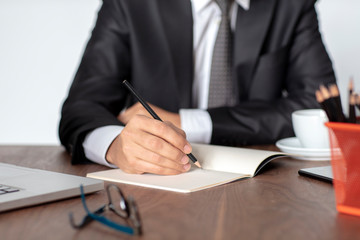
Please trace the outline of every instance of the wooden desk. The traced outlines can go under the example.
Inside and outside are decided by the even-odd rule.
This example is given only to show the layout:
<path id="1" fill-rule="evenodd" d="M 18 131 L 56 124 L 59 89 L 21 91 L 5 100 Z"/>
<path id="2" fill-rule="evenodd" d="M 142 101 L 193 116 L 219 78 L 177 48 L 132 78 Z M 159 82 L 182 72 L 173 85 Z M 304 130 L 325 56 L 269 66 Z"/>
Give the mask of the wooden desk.
<path id="1" fill-rule="evenodd" d="M 301 168 L 326 165 L 330 162 L 316 162 L 296 160 L 288 158 L 274 160 L 255 178 L 235 182 L 210 189 L 188 194 L 183 194 L 119 184 L 126 195 L 133 195 L 138 204 L 143 224 L 143 236 L 139 237 L 128 236 L 107 228 L 95 221 L 82 230 L 75 230 L 69 225 L 68 214 L 71 210 L 79 221 L 83 213 L 80 197 L 33 207 L 7 212 L 0 214 L 0 239 L 7 239 L 167 239 L 292 239 L 360 239 L 360 218 L 346 215 L 338 214 L 335 208 L 334 190 L 331 184 L 324 182 L 300 176 L 296 172 Z M 107 169 L 105 167 L 93 164 L 74 166 L 70 164 L 70 157 L 61 146 L 0 146 L 0 162 L 10 163 L 30 167 L 84 176 L 89 172 Z M 86 196 L 89 207 L 93 209 L 106 201 L 106 196 L 103 191 Z M 265 149 L 277 150 L 274 146 L 269 146 Z"/>

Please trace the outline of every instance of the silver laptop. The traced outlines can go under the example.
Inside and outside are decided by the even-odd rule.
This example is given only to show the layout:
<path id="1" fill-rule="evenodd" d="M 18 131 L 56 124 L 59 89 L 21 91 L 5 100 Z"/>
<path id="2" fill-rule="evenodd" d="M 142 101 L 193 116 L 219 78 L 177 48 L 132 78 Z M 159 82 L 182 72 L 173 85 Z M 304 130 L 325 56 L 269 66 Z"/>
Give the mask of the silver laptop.
<path id="1" fill-rule="evenodd" d="M 44 203 L 76 196 L 80 196 L 80 185 L 84 185 L 84 192 L 89 193 L 101 190 L 104 188 L 104 181 L 99 180 L 59 173 L 37 169 L 27 168 L 9 164 L 0 163 L 0 212 L 6 211 L 18 208 L 30 206 Z"/>

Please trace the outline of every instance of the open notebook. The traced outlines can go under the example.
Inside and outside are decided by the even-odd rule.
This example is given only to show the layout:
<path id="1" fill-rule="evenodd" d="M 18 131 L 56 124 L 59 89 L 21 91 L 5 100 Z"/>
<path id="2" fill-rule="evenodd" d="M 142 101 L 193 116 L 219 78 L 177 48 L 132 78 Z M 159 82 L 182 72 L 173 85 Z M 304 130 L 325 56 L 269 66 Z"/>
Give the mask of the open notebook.
<path id="1" fill-rule="evenodd" d="M 91 173 L 87 173 L 87 177 L 128 184 L 177 192 L 192 192 L 216 186 L 244 178 L 254 177 L 263 166 L 274 158 L 286 156 L 284 153 L 271 151 L 258 150 L 242 148 L 197 144 L 192 144 L 193 154 L 198 160 L 202 166 L 202 170 L 193 165 L 189 172 L 177 175 L 169 176 L 161 176 L 153 174 L 129 174 L 125 173 L 119 169 L 114 169 Z"/>

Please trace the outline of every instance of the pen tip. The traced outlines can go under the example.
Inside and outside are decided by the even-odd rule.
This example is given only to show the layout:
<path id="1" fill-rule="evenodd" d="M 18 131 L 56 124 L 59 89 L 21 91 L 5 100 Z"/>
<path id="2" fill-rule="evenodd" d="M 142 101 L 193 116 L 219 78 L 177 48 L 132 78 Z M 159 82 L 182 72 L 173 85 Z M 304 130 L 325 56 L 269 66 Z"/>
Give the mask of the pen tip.
<path id="1" fill-rule="evenodd" d="M 198 161 L 194 163 L 198 168 L 202 168 L 199 162 Z"/>

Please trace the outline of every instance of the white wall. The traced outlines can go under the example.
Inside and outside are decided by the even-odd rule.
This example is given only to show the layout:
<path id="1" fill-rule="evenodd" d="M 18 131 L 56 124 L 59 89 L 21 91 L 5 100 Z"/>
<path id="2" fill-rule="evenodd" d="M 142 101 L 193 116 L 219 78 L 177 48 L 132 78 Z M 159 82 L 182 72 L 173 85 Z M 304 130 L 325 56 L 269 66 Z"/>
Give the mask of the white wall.
<path id="1" fill-rule="evenodd" d="M 354 78 L 356 92 L 360 92 L 360 13 L 359 15 L 360 4 L 360 0 L 318 0 L 317 6 L 321 32 L 322 32 L 324 41 L 331 58 L 332 59 L 342 98 L 342 102 L 345 112 L 348 112 L 347 106 L 348 102 L 347 96 L 348 98 L 347 90 L 350 77 Z"/>
<path id="2" fill-rule="evenodd" d="M 86 42 L 93 26 L 97 11 L 101 3 L 100 0 L 0 0 L 0 144 L 59 144 L 57 132 L 61 106 L 78 65 Z M 340 88 L 344 96 L 349 77 L 353 75 L 360 91 L 360 68 L 357 63 L 360 51 L 360 30 L 356 23 L 360 22 L 360 15 L 358 11 L 360 4 L 360 0 L 320 0 L 318 5 L 321 30 L 328 50 L 334 63 L 335 70 L 340 83 Z"/>
<path id="3" fill-rule="evenodd" d="M 82 54 L 84 47 L 94 23 L 100 0 L 0 0 L 0 144 L 59 144 L 57 132 L 60 113 L 60 107 L 66 95 L 71 81 L 79 63 L 79 58 Z"/>

